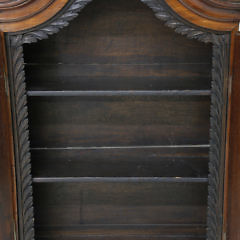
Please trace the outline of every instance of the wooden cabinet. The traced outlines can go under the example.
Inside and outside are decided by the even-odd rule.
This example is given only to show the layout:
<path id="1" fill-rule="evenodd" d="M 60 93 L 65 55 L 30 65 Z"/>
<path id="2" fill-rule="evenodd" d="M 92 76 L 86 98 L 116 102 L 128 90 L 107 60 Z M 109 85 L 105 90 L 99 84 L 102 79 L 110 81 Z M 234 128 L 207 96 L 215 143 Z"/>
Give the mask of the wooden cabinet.
<path id="1" fill-rule="evenodd" d="M 240 115 L 238 108 L 240 86 L 239 71 L 239 40 L 238 26 L 240 4 L 236 1 L 174 0 L 94 0 L 52 1 L 42 0 L 25 2 L 20 1 L 0 3 L 1 54 L 0 105 L 0 184 L 0 238 L 6 240 L 14 239 L 27 240 L 33 239 L 48 240 L 99 239 L 103 240 L 168 239 L 191 240 L 200 239 L 218 240 L 223 239 L 238 240 L 240 232 L 239 206 L 240 194 L 240 176 L 238 150 Z"/>

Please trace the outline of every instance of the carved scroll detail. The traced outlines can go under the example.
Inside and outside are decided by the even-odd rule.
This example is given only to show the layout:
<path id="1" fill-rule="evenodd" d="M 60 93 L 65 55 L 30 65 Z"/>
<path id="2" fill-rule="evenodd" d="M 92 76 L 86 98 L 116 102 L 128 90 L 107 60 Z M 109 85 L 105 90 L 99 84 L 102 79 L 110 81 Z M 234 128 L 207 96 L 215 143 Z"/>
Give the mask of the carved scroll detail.
<path id="1" fill-rule="evenodd" d="M 64 12 L 60 16 L 53 20 L 45 26 L 41 28 L 34 31 L 29 32 L 25 34 L 24 33 L 24 37 L 23 42 L 26 43 L 36 42 L 38 40 L 44 39 L 48 38 L 48 35 L 51 35 L 58 32 L 59 30 L 68 25 L 71 20 L 78 16 L 78 12 L 88 3 L 93 0 L 76 0 L 67 8 L 66 8 Z"/>
<path id="2" fill-rule="evenodd" d="M 172 13 L 170 9 L 167 9 L 167 7 L 163 2 L 165 1 L 157 0 L 140 0 L 144 3 L 151 8 L 154 12 L 156 17 L 164 21 L 166 26 L 173 28 L 176 32 L 180 34 L 185 35 L 189 38 L 198 40 L 206 43 L 211 42 L 212 42 L 212 34 L 208 32 L 200 30 L 197 29 L 191 26 L 184 23 L 182 19 L 181 21 L 176 15 Z"/>
<path id="3" fill-rule="evenodd" d="M 165 4 L 160 0 L 140 0 L 148 6 L 155 12 L 155 16 L 160 19 L 164 21 L 167 26 L 174 29 L 178 33 L 185 35 L 189 38 L 196 39 L 203 42 L 207 43 L 208 42 L 212 42 L 212 34 L 208 32 L 197 29 L 191 26 L 186 24 L 181 20 L 176 17 L 173 13 L 168 10 Z M 26 43 L 36 42 L 38 40 L 45 39 L 49 37 L 47 36 L 58 32 L 59 30 L 68 25 L 70 21 L 76 17 L 80 11 L 84 8 L 86 4 L 93 0 L 74 0 L 63 12 L 60 16 L 51 20 L 45 25 L 36 30 L 31 31 L 24 34 L 23 42 Z"/>
<path id="4" fill-rule="evenodd" d="M 222 240 L 222 230 L 223 218 L 222 214 L 223 210 L 223 203 L 224 161 L 224 152 L 222 151 L 223 145 L 225 141 L 225 136 L 224 132 L 225 126 L 223 125 L 224 119 L 226 116 L 226 111 L 225 102 L 227 97 L 227 93 L 225 77 L 228 73 L 228 35 L 217 36 L 219 35 L 213 35 L 213 48 L 212 73 L 212 77 L 211 110 L 210 133 L 210 152 L 209 171 L 208 204 L 208 212 L 207 227 L 208 225 L 207 238 L 209 240 Z"/>
<path id="5" fill-rule="evenodd" d="M 17 133 L 17 151 L 16 151 L 18 162 L 19 167 L 19 171 L 18 175 L 21 182 L 19 185 L 20 197 L 19 202 L 21 205 L 21 211 L 19 214 L 23 222 L 22 225 L 23 227 L 22 232 L 24 240 L 29 240 L 34 239 L 34 221 L 33 208 L 32 185 L 31 167 L 30 158 L 30 151 L 28 123 L 28 119 L 27 100 L 25 82 L 24 62 L 23 57 L 22 37 L 23 36 L 19 35 L 11 38 L 11 55 L 13 70 L 13 92 L 15 103 L 16 135 Z"/>
<path id="6" fill-rule="evenodd" d="M 208 212 L 208 222 L 207 240 L 221 240 L 222 216 L 222 206 L 223 180 L 224 158 L 221 150 L 224 142 L 223 130 L 222 132 L 224 113 L 226 92 L 224 89 L 225 67 L 227 59 L 227 53 L 228 35 L 224 35 L 208 32 L 188 24 L 173 13 L 165 6 L 164 1 L 158 0 L 140 0 L 149 6 L 155 13 L 156 17 L 164 21 L 167 26 L 172 28 L 178 33 L 185 35 L 189 38 L 198 40 L 206 43 L 213 42 L 213 61 L 212 84 L 211 113 L 210 148 L 209 179 Z M 24 33 L 20 35 L 11 36 L 12 57 L 14 72 L 13 77 L 17 124 L 17 133 L 19 141 L 18 149 L 19 153 L 21 184 L 21 195 L 22 213 L 24 224 L 23 228 L 24 240 L 30 240 L 34 239 L 34 229 L 32 191 L 32 180 L 30 170 L 30 155 L 29 150 L 27 110 L 23 56 L 22 44 L 34 42 L 38 40 L 45 39 L 50 35 L 56 33 L 62 28 L 68 25 L 69 21 L 76 17 L 78 12 L 91 0 L 75 0 L 64 9 L 61 14 L 50 21 L 45 25 L 40 26 L 39 29 Z"/>

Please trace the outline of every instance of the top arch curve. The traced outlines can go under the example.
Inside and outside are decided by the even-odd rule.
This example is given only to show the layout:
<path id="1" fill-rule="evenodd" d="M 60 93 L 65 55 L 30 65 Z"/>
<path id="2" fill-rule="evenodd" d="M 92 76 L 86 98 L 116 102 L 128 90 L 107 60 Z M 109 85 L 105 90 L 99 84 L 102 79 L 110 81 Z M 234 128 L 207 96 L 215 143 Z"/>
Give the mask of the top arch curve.
<path id="1" fill-rule="evenodd" d="M 48 38 L 48 36 L 58 32 L 59 30 L 63 28 L 69 24 L 71 20 L 78 16 L 78 14 L 85 6 L 85 5 L 94 0 L 73 0 L 68 3 L 66 7 L 58 14 L 48 22 L 30 30 L 22 32 L 22 43 L 29 43 Z M 185 35 L 189 38 L 198 40 L 206 43 L 213 41 L 213 36 L 210 32 L 200 28 L 198 29 L 190 24 L 184 23 L 183 19 L 180 20 L 168 7 L 162 0 L 140 0 L 153 10 L 156 17 L 165 22 L 167 26 L 174 29 L 178 33 Z"/>
<path id="2" fill-rule="evenodd" d="M 91 0 L 78 0 L 74 1 L 70 0 L 19 0 L 13 1 L 9 0 L 7 1 L 0 2 L 0 30 L 4 32 L 14 33 L 22 31 L 28 31 L 31 29 L 40 27 L 53 19 L 62 12 L 68 11 L 69 6 L 73 5 L 75 6 L 79 5 L 83 6 Z M 237 26 L 240 19 L 240 5 L 234 5 L 234 7 L 228 3 L 219 2 L 219 0 L 146 0 L 142 1 L 149 5 L 158 4 L 166 4 L 177 14 L 187 21 L 197 26 L 211 30 L 220 31 L 231 31 Z"/>

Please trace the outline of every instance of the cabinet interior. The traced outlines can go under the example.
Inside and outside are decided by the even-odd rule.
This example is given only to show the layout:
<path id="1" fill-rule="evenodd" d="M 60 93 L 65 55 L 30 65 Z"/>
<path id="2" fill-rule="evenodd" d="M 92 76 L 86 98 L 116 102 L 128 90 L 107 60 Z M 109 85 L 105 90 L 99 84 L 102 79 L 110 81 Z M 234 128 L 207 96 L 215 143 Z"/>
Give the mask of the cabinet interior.
<path id="1" fill-rule="evenodd" d="M 36 240 L 71 240 L 75 239 L 94 240 L 134 240 L 141 239 L 156 240 L 201 240 L 206 239 L 206 227 L 210 114 L 212 51 L 212 45 L 199 42 L 176 33 L 155 17 L 153 11 L 139 0 L 94 0 L 83 9 L 70 25 L 48 39 L 24 46 L 24 54 L 28 101 L 32 170 L 36 236 Z"/>

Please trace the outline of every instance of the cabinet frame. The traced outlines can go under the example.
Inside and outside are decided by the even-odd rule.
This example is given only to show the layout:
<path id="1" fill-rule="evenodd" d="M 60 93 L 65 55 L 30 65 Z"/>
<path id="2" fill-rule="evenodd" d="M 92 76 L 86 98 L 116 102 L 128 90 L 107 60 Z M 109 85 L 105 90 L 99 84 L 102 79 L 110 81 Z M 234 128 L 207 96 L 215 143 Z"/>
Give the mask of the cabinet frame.
<path id="1" fill-rule="evenodd" d="M 190 15 L 195 13 L 192 9 L 188 14 L 180 9 L 190 7 L 187 3 L 179 5 L 181 1 L 161 0 L 141 0 L 154 11 L 155 15 L 169 27 L 174 29 L 178 33 L 184 35 L 189 38 L 212 44 L 213 48 L 212 70 L 210 140 L 209 180 L 208 199 L 207 240 L 231 239 L 236 240 L 240 229 L 240 219 L 238 219 L 240 194 L 238 184 L 240 180 L 240 171 L 237 172 L 240 151 L 237 144 L 240 138 L 240 112 L 237 108 L 237 103 L 240 99 L 240 61 L 239 57 L 240 45 L 240 35 L 237 28 L 236 15 L 240 18 L 239 6 L 231 5 L 231 10 L 234 6 L 233 16 L 218 27 L 211 28 L 213 22 L 212 18 L 207 21 L 201 21 L 199 17 L 207 19 L 198 13 L 193 20 L 189 23 Z M 25 84 L 23 49 L 23 44 L 28 44 L 48 37 L 67 25 L 90 0 L 70 0 L 53 17 L 47 13 L 48 20 L 36 26 L 27 27 L 19 32 L 19 24 L 15 26 L 16 31 L 7 31 L 1 34 L 2 57 L 0 61 L 2 72 L 0 79 L 1 94 L 0 99 L 4 101 L 0 106 L 0 110 L 7 119 L 7 128 L 2 125 L 0 128 L 5 134 L 0 146 L 0 151 L 5 161 L 5 169 L 11 172 L 10 176 L 0 179 L 1 183 L 6 180 L 12 190 L 8 193 L 4 192 L 3 195 L 10 195 L 8 203 L 1 194 L 0 199 L 5 205 L 9 205 L 9 218 L 0 217 L 0 222 L 9 232 L 0 230 L 4 240 L 13 239 L 27 240 L 34 239 L 34 222 L 32 188 L 31 163 L 28 122 L 27 98 Z M 2 29 L 8 28 L 6 23 L 2 23 Z M 227 15 L 226 4 L 222 10 Z M 220 6 L 216 4 L 214 11 Z M 205 1 L 195 0 L 195 3 Z"/>

